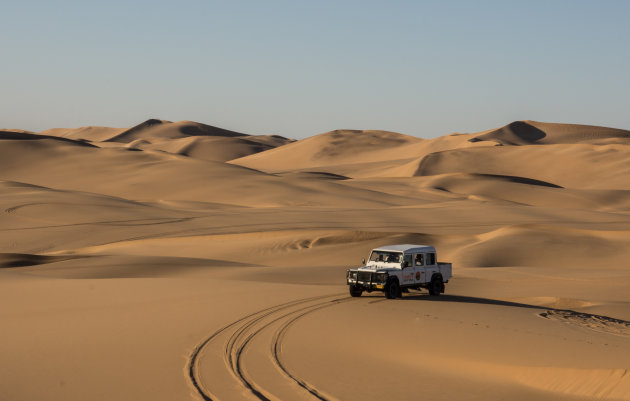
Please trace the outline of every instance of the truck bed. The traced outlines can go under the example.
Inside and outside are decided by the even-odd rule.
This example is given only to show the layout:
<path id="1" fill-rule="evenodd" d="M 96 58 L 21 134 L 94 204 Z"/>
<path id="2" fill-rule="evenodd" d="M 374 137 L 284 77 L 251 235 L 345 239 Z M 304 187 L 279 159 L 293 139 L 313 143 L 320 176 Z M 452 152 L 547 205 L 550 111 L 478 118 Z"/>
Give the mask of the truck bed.
<path id="1" fill-rule="evenodd" d="M 450 263 L 438 262 L 438 267 L 442 275 L 443 279 L 445 282 L 449 280 L 452 276 L 452 264 Z"/>

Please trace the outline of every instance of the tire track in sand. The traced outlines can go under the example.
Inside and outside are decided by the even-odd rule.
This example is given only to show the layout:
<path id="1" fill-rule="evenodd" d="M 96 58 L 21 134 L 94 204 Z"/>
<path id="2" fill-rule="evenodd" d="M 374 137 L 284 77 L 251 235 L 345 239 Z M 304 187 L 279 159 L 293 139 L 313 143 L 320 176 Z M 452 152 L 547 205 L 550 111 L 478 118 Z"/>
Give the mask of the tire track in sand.
<path id="1" fill-rule="evenodd" d="M 325 395 L 312 385 L 289 371 L 282 359 L 281 353 L 282 347 L 282 343 L 290 327 L 298 320 L 306 315 L 321 309 L 331 306 L 331 304 L 319 304 L 311 307 L 304 308 L 300 311 L 296 311 L 297 315 L 286 322 L 274 333 L 272 344 L 272 353 L 275 365 L 283 371 L 285 375 L 292 379 L 298 385 L 316 398 L 322 401 L 329 401 L 333 398 Z M 343 299 L 335 300 L 337 303 L 351 300 L 353 298 L 345 298 Z M 307 311 L 301 311 L 305 309 Z"/>
<path id="2" fill-rule="evenodd" d="M 312 385 L 289 371 L 282 359 L 282 343 L 290 326 L 308 314 L 354 299 L 342 293 L 300 299 L 269 307 L 247 315 L 217 330 L 194 348 L 188 359 L 187 373 L 193 387 L 200 397 L 206 401 L 251 399 L 268 401 L 285 399 L 330 401 L 335 399 L 326 395 Z"/>

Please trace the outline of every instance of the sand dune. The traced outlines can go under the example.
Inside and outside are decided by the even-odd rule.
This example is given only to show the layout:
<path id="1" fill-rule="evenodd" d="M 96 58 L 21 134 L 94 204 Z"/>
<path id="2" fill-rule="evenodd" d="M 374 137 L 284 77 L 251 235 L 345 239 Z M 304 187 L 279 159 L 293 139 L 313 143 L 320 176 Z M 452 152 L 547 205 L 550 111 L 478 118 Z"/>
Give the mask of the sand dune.
<path id="1" fill-rule="evenodd" d="M 316 170 L 325 167 L 325 171 L 356 177 L 372 176 L 391 169 L 392 164 L 404 163 L 424 155 L 445 150 L 483 146 L 489 144 L 470 142 L 471 135 L 461 134 L 453 134 L 433 139 L 427 140 L 387 131 L 353 130 L 337 130 L 308 138 L 274 150 L 234 160 L 231 163 L 269 172 L 280 172 L 300 170 Z"/>
<path id="2" fill-rule="evenodd" d="M 142 123 L 122 132 L 119 134 L 108 139 L 106 141 L 128 143 L 134 140 L 141 139 L 172 139 L 193 136 L 215 136 L 234 137 L 245 136 L 245 134 L 190 121 L 173 122 L 154 119 L 149 119 Z"/>
<path id="3" fill-rule="evenodd" d="M 493 141 L 503 145 L 557 144 L 568 144 L 585 143 L 602 145 L 618 143 L 627 145 L 630 141 L 630 131 L 618 129 L 603 127 L 569 124 L 546 123 L 533 121 L 515 121 L 501 128 L 475 136 L 469 140 L 474 142 L 479 141 Z"/>
<path id="4" fill-rule="evenodd" d="M 398 152 L 407 145 L 421 142 L 421 139 L 387 131 L 337 130 L 311 137 L 271 151 L 241 159 L 234 160 L 233 163 L 266 171 L 285 171 L 349 163 L 368 160 L 377 161 L 392 159 Z"/>
<path id="5" fill-rule="evenodd" d="M 599 146 L 584 144 L 572 144 L 570 145 L 560 145 L 476 148 L 472 149 L 447 151 L 430 154 L 419 161 L 415 175 L 433 175 L 460 172 L 483 174 L 506 175 L 531 178 L 567 188 L 586 189 L 628 189 L 628 180 L 624 179 L 630 170 L 630 145 L 607 145 Z M 608 175 L 607 171 L 615 171 Z"/>
<path id="6" fill-rule="evenodd" d="M 127 148 L 151 150 L 158 150 L 166 152 L 190 157 L 203 160 L 222 161 L 226 161 L 265 151 L 276 147 L 265 143 L 265 140 L 257 140 L 251 137 L 187 137 L 166 141 L 150 142 L 144 139 L 137 139 L 127 145 Z"/>
<path id="7" fill-rule="evenodd" d="M 74 151 L 66 146 L 76 142 L 68 140 L 62 142 L 63 146 L 48 142 L 36 147 L 23 140 L 7 141 L 3 149 L 7 156 L 0 159 L 0 179 L 13 179 L 17 181 L 57 187 L 61 189 L 93 192 L 134 199 L 188 200 L 256 206 L 291 205 L 351 205 L 409 204 L 414 201 L 383 193 L 376 193 L 372 190 L 351 188 L 339 184 L 336 179 L 324 175 L 305 180 L 292 176 L 280 177 L 232 164 L 184 157 L 166 152 L 144 151 L 131 151 L 126 148 L 87 148 L 83 151 Z"/>
<path id="8" fill-rule="evenodd" d="M 16 129 L 0 131 L 0 315 L 4 324 L 0 333 L 0 400 L 172 399 L 253 400 L 415 400 L 420 397 L 435 400 L 630 400 L 630 301 L 628 297 L 630 246 L 630 132 L 602 127 L 520 121 L 487 131 L 422 139 L 388 131 L 337 130 L 296 141 L 273 135 L 248 135 L 190 121 L 172 122 L 152 119 L 131 128 L 87 127 L 30 132 Z M 439 260 L 454 262 L 454 277 L 439 298 L 413 289 L 397 300 L 387 300 L 379 293 L 366 293 L 360 298 L 348 297 L 344 279 L 346 268 L 357 266 L 373 247 L 399 243 L 423 243 L 437 246 Z"/>
<path id="9" fill-rule="evenodd" d="M 226 161 L 246 156 L 271 149 L 292 142 L 292 140 L 276 135 L 247 135 L 199 123 L 188 121 L 173 122 L 162 120 L 150 119 L 129 129 L 101 127 L 83 127 L 75 129 L 58 128 L 42 131 L 38 135 L 73 139 L 93 143 L 97 146 L 105 148 L 117 148 L 121 147 L 132 150 L 156 150 L 203 160 Z"/>
<path id="10" fill-rule="evenodd" d="M 524 226 L 507 226 L 477 236 L 477 240 L 458 249 L 451 257 L 456 264 L 477 267 L 520 266 L 548 266 L 548 260 L 552 259 L 556 262 L 553 268 L 587 268 L 593 265 L 593 255 L 598 255 L 596 264 L 601 265 L 607 265 L 611 269 L 622 268 L 624 261 L 630 257 L 630 233 L 626 231 L 616 231 L 612 232 L 593 230 L 580 230 L 565 228 L 528 225 Z"/>
<path id="11" fill-rule="evenodd" d="M 503 200 L 525 205 L 548 207 L 554 207 L 561 204 L 565 208 L 571 208 L 587 210 L 630 210 L 630 192 L 626 190 L 592 190 L 586 189 L 564 188 L 555 184 L 530 178 L 500 175 L 458 172 L 434 175 L 423 177 L 422 184 L 425 187 L 448 192 L 454 195 L 460 194 L 465 196 L 488 200 Z"/>
<path id="12" fill-rule="evenodd" d="M 49 129 L 39 132 L 40 135 L 47 135 L 61 137 L 78 140 L 82 140 L 92 142 L 101 142 L 116 136 L 127 130 L 123 128 L 100 127 L 96 126 L 87 126 L 89 127 L 71 128 L 57 128 Z"/>

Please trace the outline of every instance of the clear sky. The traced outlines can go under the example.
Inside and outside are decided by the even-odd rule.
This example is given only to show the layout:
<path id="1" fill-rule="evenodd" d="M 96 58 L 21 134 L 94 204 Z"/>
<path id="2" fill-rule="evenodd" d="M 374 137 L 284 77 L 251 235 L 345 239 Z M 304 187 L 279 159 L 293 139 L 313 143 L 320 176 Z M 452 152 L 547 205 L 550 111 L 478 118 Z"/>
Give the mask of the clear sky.
<path id="1" fill-rule="evenodd" d="M 385 129 L 428 138 L 453 132 L 471 132 L 497 127 L 519 119 L 601 125 L 630 129 L 630 1 L 373 1 L 319 1 L 105 0 L 58 1 L 0 0 L 0 127 L 34 130 L 91 125 L 129 127 L 150 118 L 197 121 L 251 134 L 278 134 L 299 139 L 337 128 Z"/>

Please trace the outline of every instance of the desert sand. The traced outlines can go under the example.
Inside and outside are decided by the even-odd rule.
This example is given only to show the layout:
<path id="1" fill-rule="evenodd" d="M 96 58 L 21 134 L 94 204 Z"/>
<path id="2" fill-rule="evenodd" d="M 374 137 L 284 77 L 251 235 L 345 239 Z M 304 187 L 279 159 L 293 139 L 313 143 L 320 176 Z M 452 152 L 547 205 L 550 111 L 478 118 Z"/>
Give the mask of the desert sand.
<path id="1" fill-rule="evenodd" d="M 0 401 L 95 400 L 630 400 L 630 131 L 594 126 L 519 121 L 477 133 L 453 133 L 429 140 L 387 131 L 337 130 L 298 140 L 272 135 L 249 135 L 189 121 L 174 122 L 152 119 L 131 128 L 88 127 L 30 132 L 15 128 L 0 132 Z M 374 246 L 403 243 L 436 245 L 439 260 L 453 262 L 454 276 L 439 298 L 424 291 L 412 291 L 393 301 L 376 292 L 352 299 L 345 284 L 345 269 L 358 266 Z"/>

